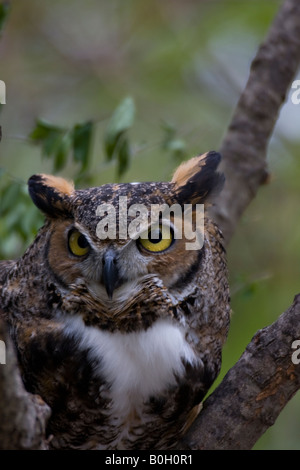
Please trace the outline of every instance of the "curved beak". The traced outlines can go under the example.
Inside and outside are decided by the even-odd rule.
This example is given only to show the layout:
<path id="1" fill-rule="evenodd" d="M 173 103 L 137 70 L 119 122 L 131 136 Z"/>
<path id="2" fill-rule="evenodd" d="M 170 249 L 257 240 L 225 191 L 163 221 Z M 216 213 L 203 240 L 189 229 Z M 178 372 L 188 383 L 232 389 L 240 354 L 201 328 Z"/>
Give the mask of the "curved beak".
<path id="1" fill-rule="evenodd" d="M 120 280 L 118 267 L 117 266 L 117 261 L 115 253 L 113 250 L 108 250 L 103 257 L 102 263 L 103 263 L 102 277 L 102 281 L 106 289 L 109 299 L 112 299 L 114 289 L 118 286 Z"/>

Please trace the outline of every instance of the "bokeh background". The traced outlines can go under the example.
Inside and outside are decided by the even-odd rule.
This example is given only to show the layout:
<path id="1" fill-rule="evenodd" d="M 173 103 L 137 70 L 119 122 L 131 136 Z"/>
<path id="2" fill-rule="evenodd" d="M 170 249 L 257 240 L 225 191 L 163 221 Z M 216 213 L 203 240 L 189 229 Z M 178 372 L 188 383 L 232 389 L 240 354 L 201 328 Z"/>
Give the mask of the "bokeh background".
<path id="1" fill-rule="evenodd" d="M 2 259 L 19 256 L 33 236 L 40 219 L 36 209 L 27 199 L 25 182 L 33 173 L 53 171 L 53 161 L 41 157 L 41 149 L 28 138 L 38 118 L 67 128 L 88 120 L 95 122 L 89 169 L 89 183 L 95 185 L 116 181 L 116 163 L 106 161 L 103 142 L 108 123 L 114 110 L 124 98 L 130 96 L 135 104 L 135 119 L 128 133 L 131 155 L 128 169 L 121 177 L 121 182 L 134 181 L 168 180 L 181 159 L 219 148 L 236 103 L 248 77 L 250 64 L 281 3 L 276 0 L 61 0 L 11 1 L 11 10 L 0 40 L 0 79 L 7 83 L 6 104 L 1 106 L 0 122 L 3 136 L 0 145 L 0 186 L 19 185 L 20 192 L 3 193 L 0 202 L 0 251 Z M 290 91 L 281 113 L 269 146 L 268 155 L 271 183 L 263 187 L 244 215 L 228 250 L 233 313 L 229 338 L 225 347 L 222 371 L 218 382 L 237 360 L 256 331 L 273 322 L 292 302 L 294 295 L 300 291 L 300 234 L 299 211 L 300 165 L 300 105 L 292 104 Z M 300 396 L 295 396 L 275 423 L 257 443 L 255 449 L 300 449 Z M 71 178 L 79 172 L 72 158 L 58 174 Z M 21 224 L 26 234 L 17 232 Z"/>

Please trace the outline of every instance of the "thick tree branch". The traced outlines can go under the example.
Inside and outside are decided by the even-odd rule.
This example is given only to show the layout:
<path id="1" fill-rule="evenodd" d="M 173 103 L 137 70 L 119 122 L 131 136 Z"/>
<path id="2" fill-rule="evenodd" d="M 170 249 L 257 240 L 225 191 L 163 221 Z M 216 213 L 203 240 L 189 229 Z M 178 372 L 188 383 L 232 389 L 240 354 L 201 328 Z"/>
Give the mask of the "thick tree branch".
<path id="1" fill-rule="evenodd" d="M 293 364 L 292 357 L 293 352 L 292 345 L 294 340 L 300 339 L 300 293 L 295 298 L 292 306 L 273 324 L 257 332 L 239 360 L 227 374 L 220 385 L 205 402 L 202 410 L 197 420 L 190 429 L 185 438 L 185 443 L 192 449 L 251 449 L 262 434 L 273 424 L 283 408 L 300 387 L 300 365 Z"/>
<path id="2" fill-rule="evenodd" d="M 25 391 L 20 375 L 16 360 L 14 348 L 7 331 L 6 325 L 1 319 L 1 311 L 0 313 L 0 339 L 5 342 L 6 356 L 6 364 L 0 364 L 0 446 L 0 450 L 18 450 L 47 449 L 47 444 L 45 438 L 45 434 L 46 422 L 50 415 L 50 409 L 39 396 L 30 394 Z"/>
<path id="3" fill-rule="evenodd" d="M 220 150 L 223 155 L 223 170 L 226 176 L 226 185 L 219 202 L 212 210 L 214 218 L 221 228 L 228 243 L 244 210 L 255 196 L 259 186 L 267 179 L 266 158 L 267 145 L 289 86 L 300 63 L 300 0 L 286 0 L 276 18 L 265 41 L 260 48 L 252 64 L 249 80 L 236 108 L 233 118 Z M 272 325 L 257 333 L 238 362 L 228 373 L 218 388 L 204 403 L 203 409 L 186 436 L 182 446 L 194 449 L 250 449 L 267 428 L 272 425 L 284 406 L 300 387 L 300 366 L 294 365 L 291 359 L 292 352 L 291 345 L 294 340 L 300 338 L 300 294 L 290 308 Z M 7 365 L 0 365 L 0 449 L 42 449 L 47 447 L 44 435 L 49 409 L 39 397 L 28 394 L 24 389 L 17 366 L 13 347 L 4 325 L 0 320 L 0 338 L 6 342 Z"/>
<path id="4" fill-rule="evenodd" d="M 279 11 L 264 42 L 260 47 L 252 63 L 249 79 L 236 107 L 231 123 L 221 145 L 220 151 L 223 156 L 222 170 L 226 177 L 226 183 L 217 204 L 211 208 L 212 216 L 223 232 L 227 246 L 235 230 L 240 217 L 256 194 L 260 186 L 268 177 L 266 160 L 267 146 L 281 107 L 291 82 L 300 64 L 300 0 L 286 0 Z M 238 448 L 250 449 L 256 441 L 275 420 L 281 410 L 299 387 L 299 371 L 291 362 L 291 341 L 300 337 L 300 331 L 295 329 L 299 319 L 299 299 L 297 296 L 294 304 L 286 314 L 272 326 L 257 333 L 238 363 L 232 368 L 214 394 L 205 401 L 204 408 L 190 430 L 185 441 L 193 449 L 229 449 Z M 279 355 L 276 360 L 276 349 Z"/>
<path id="5" fill-rule="evenodd" d="M 249 79 L 236 107 L 231 123 L 221 145 L 220 151 L 223 156 L 222 168 L 226 177 L 225 187 L 216 206 L 212 210 L 214 219 L 222 230 L 227 244 L 235 230 L 240 217 L 248 205 L 255 196 L 261 184 L 265 182 L 268 176 L 266 161 L 267 145 L 277 119 L 280 108 L 283 103 L 292 80 L 296 73 L 300 63 L 300 0 L 285 0 L 273 23 L 265 40 L 260 47 L 252 63 Z"/>

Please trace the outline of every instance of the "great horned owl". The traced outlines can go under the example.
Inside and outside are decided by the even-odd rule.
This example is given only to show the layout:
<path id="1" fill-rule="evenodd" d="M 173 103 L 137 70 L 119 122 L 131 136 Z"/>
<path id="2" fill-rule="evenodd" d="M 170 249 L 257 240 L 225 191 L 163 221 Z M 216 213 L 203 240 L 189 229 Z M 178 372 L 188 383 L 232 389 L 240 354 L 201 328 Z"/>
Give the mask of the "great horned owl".
<path id="1" fill-rule="evenodd" d="M 223 184 L 223 176 L 216 171 L 220 160 L 219 153 L 210 152 L 179 165 L 171 182 L 112 184 L 76 191 L 72 184 L 61 178 L 47 175 L 34 175 L 29 180 L 29 191 L 34 203 L 46 215 L 46 220 L 32 244 L 19 260 L 0 262 L 0 303 L 16 347 L 22 377 L 28 391 L 40 395 L 52 410 L 47 430 L 50 448 L 73 449 L 175 449 L 184 432 L 196 416 L 199 404 L 219 372 L 221 364 L 221 351 L 228 332 L 230 309 L 225 252 L 220 231 L 207 215 L 208 202 L 213 192 Z M 196 207 L 204 203 L 204 219 L 203 244 L 196 249 L 187 249 L 186 236 L 177 237 L 173 213 L 167 222 L 160 212 L 154 224 L 135 237 L 121 237 L 119 201 L 127 197 L 127 209 L 143 204 L 148 209 L 162 205 L 192 208 L 191 224 L 195 228 Z M 116 238 L 99 239 L 99 222 L 107 216 L 107 203 L 116 209 Z M 134 218 L 128 215 L 126 229 Z M 99 207 L 105 208 L 100 216 Z"/>

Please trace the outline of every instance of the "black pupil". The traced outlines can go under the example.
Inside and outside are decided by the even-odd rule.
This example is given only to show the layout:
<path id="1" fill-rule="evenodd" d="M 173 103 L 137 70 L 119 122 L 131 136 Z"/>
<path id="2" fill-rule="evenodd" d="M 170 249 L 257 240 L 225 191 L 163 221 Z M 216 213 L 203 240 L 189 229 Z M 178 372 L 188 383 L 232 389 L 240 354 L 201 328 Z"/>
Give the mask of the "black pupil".
<path id="1" fill-rule="evenodd" d="M 87 240 L 84 235 L 80 234 L 77 241 L 79 247 L 83 249 L 87 247 L 89 246 L 87 245 L 89 245 Z"/>
<path id="2" fill-rule="evenodd" d="M 162 234 L 161 230 L 157 229 L 149 232 L 149 236 L 148 239 L 152 244 L 156 244 L 160 242 L 162 239 Z"/>

